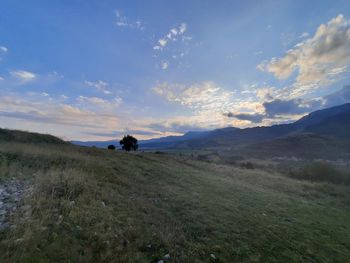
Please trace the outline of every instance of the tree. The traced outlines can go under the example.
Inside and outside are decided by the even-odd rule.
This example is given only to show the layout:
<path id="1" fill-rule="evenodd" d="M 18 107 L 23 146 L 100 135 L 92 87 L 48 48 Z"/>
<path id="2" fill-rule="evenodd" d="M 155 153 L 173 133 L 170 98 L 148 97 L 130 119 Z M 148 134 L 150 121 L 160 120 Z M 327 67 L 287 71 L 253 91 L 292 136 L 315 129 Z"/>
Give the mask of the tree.
<path id="1" fill-rule="evenodd" d="M 121 141 L 120 139 L 120 145 L 122 145 L 122 149 L 126 151 L 134 150 L 135 152 L 138 148 L 138 140 L 132 136 L 130 135 L 125 135 Z"/>
<path id="2" fill-rule="evenodd" d="M 108 148 L 110 150 L 115 150 L 117 148 L 113 145 L 108 145 L 107 149 Z"/>

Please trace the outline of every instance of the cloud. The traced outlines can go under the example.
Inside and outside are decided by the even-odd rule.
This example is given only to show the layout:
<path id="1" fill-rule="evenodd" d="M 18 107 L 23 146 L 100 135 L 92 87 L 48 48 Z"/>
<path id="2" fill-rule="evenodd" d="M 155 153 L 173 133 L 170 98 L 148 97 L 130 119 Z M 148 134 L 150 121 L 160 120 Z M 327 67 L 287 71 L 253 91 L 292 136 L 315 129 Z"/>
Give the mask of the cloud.
<path id="1" fill-rule="evenodd" d="M 350 62 L 350 20 L 345 19 L 343 15 L 339 15 L 327 23 L 319 26 L 314 36 L 303 41 L 290 50 L 282 58 L 273 58 L 268 62 L 258 65 L 259 69 L 272 73 L 277 79 L 287 79 L 296 71 L 296 80 L 292 87 L 293 91 L 291 95 L 295 97 L 303 95 L 319 87 L 331 84 L 338 79 L 341 74 L 347 71 L 347 67 Z"/>
<path id="2" fill-rule="evenodd" d="M 167 100 L 171 102 L 175 102 L 195 110 L 205 111 L 206 110 L 212 110 L 219 111 L 227 106 L 230 101 L 232 94 L 233 93 L 222 89 L 212 82 L 205 82 L 198 84 L 188 85 L 190 86 L 179 84 L 169 84 L 165 82 L 157 85 L 152 89 L 155 93 L 163 97 Z"/>
<path id="3" fill-rule="evenodd" d="M 324 107 L 330 107 L 350 102 L 350 85 L 346 85 L 348 86 L 345 86 L 341 89 L 324 97 L 323 100 L 324 101 L 323 104 Z"/>
<path id="4" fill-rule="evenodd" d="M 161 134 L 162 133 L 152 131 L 144 130 L 131 130 L 127 129 L 122 131 L 102 132 L 85 132 L 85 134 L 92 135 L 100 137 L 117 137 L 122 136 L 128 134 L 132 135 L 136 135 L 155 136 L 160 136 Z"/>
<path id="5" fill-rule="evenodd" d="M 34 73 L 27 71 L 21 70 L 17 70 L 15 71 L 11 71 L 10 74 L 14 77 L 18 79 L 22 82 L 27 82 L 32 81 L 36 79 L 36 75 Z"/>
<path id="6" fill-rule="evenodd" d="M 186 23 L 182 23 L 179 28 L 179 33 L 180 35 L 185 33 L 187 29 L 187 24 Z"/>
<path id="7" fill-rule="evenodd" d="M 244 120 L 248 121 L 252 123 L 261 123 L 265 116 L 264 114 L 260 114 L 256 113 L 255 114 L 243 113 L 238 113 L 228 112 L 223 114 L 225 115 L 224 116 L 232 118 L 236 118 L 240 120 Z"/>
<path id="8" fill-rule="evenodd" d="M 168 68 L 169 64 L 167 61 L 163 61 L 161 65 L 162 69 L 165 70 Z"/>
<path id="9" fill-rule="evenodd" d="M 29 121 L 45 124 L 53 124 L 74 127 L 82 127 L 98 129 L 101 128 L 108 128 L 113 127 L 118 120 L 115 116 L 111 115 L 100 114 L 87 110 L 81 109 L 72 105 L 57 103 L 49 98 L 44 97 L 40 100 L 34 100 L 24 99 L 17 97 L 10 96 L 0 97 L 0 116 L 4 117 L 13 118 Z"/>
<path id="10" fill-rule="evenodd" d="M 298 99 L 284 100 L 277 99 L 272 101 L 266 102 L 263 103 L 267 117 L 274 117 L 278 115 L 288 115 L 303 114 L 308 113 L 315 109 L 316 107 L 321 105 L 320 101 L 314 100 L 307 101 L 300 99 Z"/>
<path id="11" fill-rule="evenodd" d="M 100 107 L 106 109 L 111 109 L 119 107 L 123 101 L 122 100 L 121 98 L 117 97 L 111 100 L 107 100 L 102 98 L 97 97 L 93 97 L 79 96 L 77 99 L 78 102 L 86 106 L 91 106 L 91 105 Z"/>
<path id="12" fill-rule="evenodd" d="M 161 50 L 170 42 L 175 41 L 187 31 L 187 25 L 186 23 L 182 23 L 177 27 L 171 28 L 167 34 L 163 37 L 158 40 L 156 45 L 152 48 L 155 50 Z M 186 38 L 182 37 L 183 40 L 186 40 L 184 39 Z"/>
<path id="13" fill-rule="evenodd" d="M 309 33 L 305 32 L 303 33 L 298 37 L 301 38 L 305 38 L 309 36 Z"/>
<path id="14" fill-rule="evenodd" d="M 184 133 L 188 132 L 189 131 L 204 131 L 209 129 L 199 125 L 187 123 L 186 121 L 176 120 L 167 120 L 169 121 L 156 122 L 148 124 L 147 127 L 155 130 L 161 133 L 167 132 Z"/>
<path id="15" fill-rule="evenodd" d="M 112 92 L 109 90 L 108 89 L 109 84 L 101 80 L 99 80 L 95 82 L 91 81 L 85 81 L 85 84 L 90 87 L 92 87 L 101 92 L 107 95 L 111 94 Z"/>
<path id="16" fill-rule="evenodd" d="M 133 29 L 144 30 L 145 28 L 141 20 L 131 21 L 118 10 L 116 10 L 115 13 L 116 19 L 115 24 L 119 27 L 125 27 Z"/>
<path id="17" fill-rule="evenodd" d="M 4 53 L 8 52 L 8 48 L 4 46 L 0 46 L 0 51 Z"/>

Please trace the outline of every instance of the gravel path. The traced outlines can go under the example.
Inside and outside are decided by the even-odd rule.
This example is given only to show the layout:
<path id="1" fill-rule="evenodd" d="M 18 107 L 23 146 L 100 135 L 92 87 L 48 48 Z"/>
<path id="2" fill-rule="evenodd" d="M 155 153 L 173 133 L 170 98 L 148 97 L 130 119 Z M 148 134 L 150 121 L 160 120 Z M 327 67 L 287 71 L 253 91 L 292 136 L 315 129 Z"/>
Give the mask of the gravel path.
<path id="1" fill-rule="evenodd" d="M 20 181 L 16 179 L 13 178 L 13 179 L 3 182 L 0 183 L 0 230 L 4 230 L 6 228 L 10 226 L 9 219 L 10 215 L 17 210 L 20 201 L 23 195 L 24 191 L 24 184 Z"/>

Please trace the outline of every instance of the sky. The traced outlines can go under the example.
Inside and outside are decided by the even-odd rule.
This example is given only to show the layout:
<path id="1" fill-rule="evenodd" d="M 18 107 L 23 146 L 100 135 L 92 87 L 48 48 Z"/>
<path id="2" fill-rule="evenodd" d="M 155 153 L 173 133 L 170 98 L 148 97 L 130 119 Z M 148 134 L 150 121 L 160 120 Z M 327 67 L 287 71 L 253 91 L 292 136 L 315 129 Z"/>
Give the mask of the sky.
<path id="1" fill-rule="evenodd" d="M 200 131 L 232 126 L 241 128 L 291 122 L 315 110 L 350 102 L 350 0 L 324 0 L 208 1 L 204 0 L 182 1 L 150 0 L 146 1 L 76 0 L 0 0 L 0 127 L 53 134 L 66 140 L 105 140 L 118 139 L 125 134 L 131 134 L 140 139 L 182 134 L 188 131 Z"/>

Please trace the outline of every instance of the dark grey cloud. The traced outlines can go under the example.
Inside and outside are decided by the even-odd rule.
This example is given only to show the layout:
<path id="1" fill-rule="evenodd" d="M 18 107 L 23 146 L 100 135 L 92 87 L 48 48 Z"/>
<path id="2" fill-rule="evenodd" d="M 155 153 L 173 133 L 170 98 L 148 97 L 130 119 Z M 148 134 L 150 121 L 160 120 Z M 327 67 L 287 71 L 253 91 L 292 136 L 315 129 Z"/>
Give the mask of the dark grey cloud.
<path id="1" fill-rule="evenodd" d="M 321 105 L 321 101 L 319 100 L 313 100 L 307 101 L 307 102 L 301 99 L 297 99 L 285 100 L 276 99 L 276 100 L 265 102 L 263 104 L 265 111 L 267 117 L 273 117 L 277 115 L 285 115 L 302 114 L 310 112 L 320 107 Z"/>
<path id="2" fill-rule="evenodd" d="M 285 115 L 300 114 L 309 113 L 313 111 L 321 109 L 335 106 L 343 104 L 350 102 L 350 84 L 337 91 L 318 99 L 302 100 L 304 99 L 280 100 L 275 100 L 263 103 L 267 117 L 273 117 L 276 115 L 284 114 Z"/>
<path id="3" fill-rule="evenodd" d="M 265 110 L 265 114 L 251 113 L 238 113 L 232 112 L 224 113 L 224 117 L 225 116 L 232 118 L 236 118 L 240 120 L 247 120 L 253 123 L 261 123 L 263 119 L 268 118 L 274 118 L 275 116 L 282 115 L 289 116 L 287 115 L 306 114 L 321 109 L 339 105 L 346 103 L 350 103 L 350 85 L 348 85 L 337 91 L 325 96 L 321 98 L 311 99 L 307 100 L 303 99 L 295 99 L 285 100 L 277 99 L 264 102 L 263 106 Z"/>
<path id="4" fill-rule="evenodd" d="M 224 117 L 225 116 L 232 118 L 236 118 L 240 120 L 245 120 L 249 121 L 253 123 L 260 123 L 263 119 L 266 116 L 263 114 L 253 114 L 243 113 L 239 113 L 227 112 L 229 113 L 224 113 Z"/>

